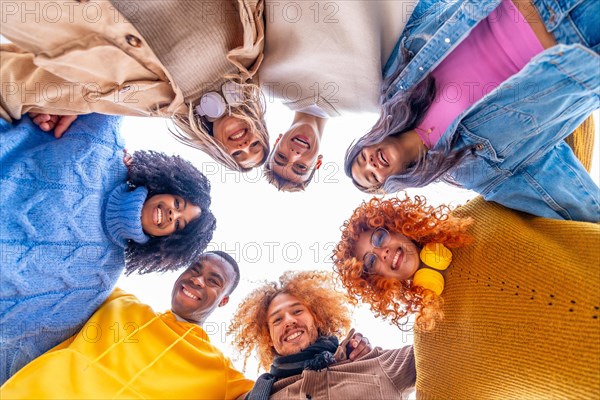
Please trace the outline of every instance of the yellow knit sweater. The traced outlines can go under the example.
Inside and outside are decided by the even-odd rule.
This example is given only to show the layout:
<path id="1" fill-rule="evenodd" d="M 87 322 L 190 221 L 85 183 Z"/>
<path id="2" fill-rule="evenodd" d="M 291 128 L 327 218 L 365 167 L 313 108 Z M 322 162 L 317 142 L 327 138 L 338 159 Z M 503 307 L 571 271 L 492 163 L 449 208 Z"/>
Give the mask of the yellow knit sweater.
<path id="1" fill-rule="evenodd" d="M 499 399 L 600 398 L 600 225 L 588 223 L 545 219 L 522 214 L 478 198 L 454 212 L 461 216 L 470 216 L 476 220 L 471 231 L 476 239 L 474 244 L 454 251 L 454 260 L 448 271 L 443 297 L 445 318 L 431 334 L 416 334 L 415 351 L 417 367 L 417 393 L 419 399 Z"/>

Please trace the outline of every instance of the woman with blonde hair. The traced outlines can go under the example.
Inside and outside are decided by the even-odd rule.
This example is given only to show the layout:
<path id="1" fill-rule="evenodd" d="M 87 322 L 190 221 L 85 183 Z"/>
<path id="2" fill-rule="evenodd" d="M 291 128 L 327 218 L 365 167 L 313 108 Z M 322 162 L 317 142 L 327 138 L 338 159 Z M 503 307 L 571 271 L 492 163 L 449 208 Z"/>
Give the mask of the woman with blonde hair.
<path id="1" fill-rule="evenodd" d="M 215 3 L 162 1 L 93 1 L 71 4 L 40 0 L 33 4 L 42 15 L 25 8 L 25 4 L 15 4 L 7 8 L 0 33 L 13 43 L 0 45 L 0 76 L 2 83 L 0 118 L 10 121 L 28 113 L 43 131 L 54 130 L 55 136 L 60 137 L 78 115 L 92 113 L 133 116 L 157 116 L 174 120 L 176 127 L 171 133 L 184 144 L 202 150 L 218 162 L 233 170 L 245 171 L 263 164 L 269 152 L 268 134 L 264 120 L 264 107 L 259 88 L 252 81 L 262 61 L 264 26 L 262 1 L 251 0 L 227 1 Z M 228 97 L 229 88 L 233 87 L 237 95 Z M 51 9 L 53 13 L 50 19 L 45 12 Z M 207 106 L 210 115 L 200 111 Z"/>

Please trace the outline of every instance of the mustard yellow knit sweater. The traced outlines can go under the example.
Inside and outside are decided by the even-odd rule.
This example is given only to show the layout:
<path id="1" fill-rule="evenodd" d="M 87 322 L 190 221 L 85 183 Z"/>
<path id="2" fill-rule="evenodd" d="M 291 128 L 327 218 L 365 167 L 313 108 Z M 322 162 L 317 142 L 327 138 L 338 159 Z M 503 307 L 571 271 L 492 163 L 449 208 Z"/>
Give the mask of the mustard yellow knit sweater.
<path id="1" fill-rule="evenodd" d="M 471 231 L 476 239 L 474 244 L 454 251 L 454 261 L 448 271 L 443 297 L 445 317 L 433 333 L 415 335 L 415 349 L 418 399 L 599 399 L 600 393 L 600 224 L 552 220 L 523 214 L 477 198 L 455 211 L 456 215 L 473 217 L 475 221 Z M 583 126 L 589 135 L 574 135 L 570 143 L 584 164 L 589 167 L 591 126 Z"/>
<path id="2" fill-rule="evenodd" d="M 454 261 L 448 272 L 443 296 L 445 317 L 432 334 L 416 334 L 415 351 L 418 399 L 541 399 L 566 398 L 597 399 L 600 395 L 600 226 L 595 224 L 544 219 L 516 212 L 478 198 L 457 210 L 456 214 L 473 217 L 476 221 L 472 230 L 477 242 L 465 248 L 454 250 Z"/>

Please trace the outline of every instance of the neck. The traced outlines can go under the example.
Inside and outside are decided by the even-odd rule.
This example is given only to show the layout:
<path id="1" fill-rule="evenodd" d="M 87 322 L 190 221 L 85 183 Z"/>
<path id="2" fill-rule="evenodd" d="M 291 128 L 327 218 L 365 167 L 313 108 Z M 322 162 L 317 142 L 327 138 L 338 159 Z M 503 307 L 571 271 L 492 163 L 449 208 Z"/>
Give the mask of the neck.
<path id="1" fill-rule="evenodd" d="M 300 112 L 295 112 L 294 119 L 292 123 L 292 127 L 297 124 L 303 124 L 310 125 L 313 129 L 319 138 L 321 140 L 323 133 L 327 120 L 326 118 L 321 118 L 313 115 Z"/>
<path id="2" fill-rule="evenodd" d="M 176 311 L 171 310 L 172 313 L 178 321 L 192 323 L 200 326 L 201 325 L 202 325 L 204 321 L 196 321 L 187 319 L 181 316 L 175 312 Z"/>

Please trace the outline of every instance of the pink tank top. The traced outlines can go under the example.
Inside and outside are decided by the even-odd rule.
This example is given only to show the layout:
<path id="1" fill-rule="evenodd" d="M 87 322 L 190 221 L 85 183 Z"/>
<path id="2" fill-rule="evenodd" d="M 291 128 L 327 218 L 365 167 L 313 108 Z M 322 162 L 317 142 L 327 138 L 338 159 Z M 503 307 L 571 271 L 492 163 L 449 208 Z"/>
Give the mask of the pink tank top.
<path id="1" fill-rule="evenodd" d="M 436 81 L 436 96 L 425 117 L 416 130 L 423 142 L 428 148 L 432 148 L 457 116 L 494 89 L 507 79 L 518 72 L 536 55 L 544 50 L 527 21 L 510 0 L 502 0 L 502 2 L 486 19 L 482 20 L 458 46 L 433 70 L 432 74 Z"/>

